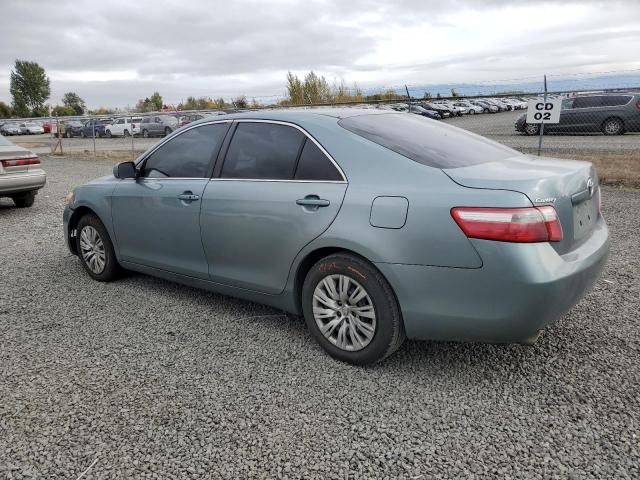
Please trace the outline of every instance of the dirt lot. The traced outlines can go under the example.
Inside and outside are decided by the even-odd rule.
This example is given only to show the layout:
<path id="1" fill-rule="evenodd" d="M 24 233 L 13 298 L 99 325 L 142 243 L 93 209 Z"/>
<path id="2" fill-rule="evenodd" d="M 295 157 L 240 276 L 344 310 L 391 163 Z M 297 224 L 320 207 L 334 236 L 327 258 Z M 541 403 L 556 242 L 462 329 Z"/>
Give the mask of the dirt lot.
<path id="1" fill-rule="evenodd" d="M 604 192 L 604 213 L 611 230 L 612 247 L 609 262 L 594 290 L 554 325 L 550 326 L 534 346 L 409 342 L 394 356 L 373 368 L 358 368 L 331 360 L 313 340 L 303 324 L 269 308 L 140 275 L 130 275 L 109 285 L 91 281 L 63 244 L 62 197 L 76 185 L 110 172 L 109 160 L 43 159 L 50 179 L 31 209 L 15 209 L 7 199 L 0 200 L 0 467 L 0 479 L 77 478 L 90 466 L 86 479 L 127 478 L 336 478 L 430 478 L 640 479 L 640 192 L 609 188 Z"/>

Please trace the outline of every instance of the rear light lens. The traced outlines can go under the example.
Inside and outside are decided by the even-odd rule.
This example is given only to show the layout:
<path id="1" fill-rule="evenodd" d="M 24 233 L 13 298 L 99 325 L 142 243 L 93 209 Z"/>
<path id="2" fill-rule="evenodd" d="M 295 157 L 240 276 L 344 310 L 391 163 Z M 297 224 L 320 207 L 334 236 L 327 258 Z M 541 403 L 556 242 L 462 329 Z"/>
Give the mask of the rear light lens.
<path id="1" fill-rule="evenodd" d="M 38 157 L 29 157 L 27 158 L 7 160 L 2 160 L 1 162 L 4 168 L 11 167 L 19 166 L 38 165 L 41 163 Z"/>
<path id="2" fill-rule="evenodd" d="M 458 207 L 451 209 L 451 215 L 467 237 L 474 238 L 507 242 L 527 243 L 540 242 L 557 242 L 563 239 L 562 226 L 555 210 L 552 206 L 543 206 L 539 207 L 515 208 L 494 208 Z"/>

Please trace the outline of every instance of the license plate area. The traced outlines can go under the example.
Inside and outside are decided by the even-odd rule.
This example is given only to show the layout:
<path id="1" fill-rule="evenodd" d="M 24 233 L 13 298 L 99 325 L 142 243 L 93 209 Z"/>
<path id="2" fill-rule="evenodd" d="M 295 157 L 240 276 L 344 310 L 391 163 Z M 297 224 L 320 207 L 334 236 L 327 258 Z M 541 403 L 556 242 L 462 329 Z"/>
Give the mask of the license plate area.
<path id="1" fill-rule="evenodd" d="M 592 198 L 584 201 L 578 204 L 573 206 L 573 222 L 574 240 L 579 240 L 586 236 L 594 227 L 598 217 L 598 206 L 596 196 Z"/>

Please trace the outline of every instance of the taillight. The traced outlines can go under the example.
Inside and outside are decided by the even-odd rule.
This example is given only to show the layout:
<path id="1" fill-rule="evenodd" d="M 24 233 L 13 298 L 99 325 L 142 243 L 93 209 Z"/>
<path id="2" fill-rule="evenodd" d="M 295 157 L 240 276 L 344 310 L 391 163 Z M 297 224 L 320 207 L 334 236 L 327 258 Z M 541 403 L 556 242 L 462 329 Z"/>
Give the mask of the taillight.
<path id="1" fill-rule="evenodd" d="M 451 215 L 467 237 L 472 238 L 509 242 L 529 243 L 536 242 L 557 242 L 563 239 L 562 226 L 555 210 L 552 206 L 542 206 L 540 207 L 514 208 L 490 208 L 468 207 L 456 207 L 451 210 Z"/>
<path id="2" fill-rule="evenodd" d="M 2 160 L 1 162 L 4 168 L 11 167 L 19 166 L 38 165 L 41 163 L 38 157 L 28 157 L 28 158 L 8 160 Z"/>

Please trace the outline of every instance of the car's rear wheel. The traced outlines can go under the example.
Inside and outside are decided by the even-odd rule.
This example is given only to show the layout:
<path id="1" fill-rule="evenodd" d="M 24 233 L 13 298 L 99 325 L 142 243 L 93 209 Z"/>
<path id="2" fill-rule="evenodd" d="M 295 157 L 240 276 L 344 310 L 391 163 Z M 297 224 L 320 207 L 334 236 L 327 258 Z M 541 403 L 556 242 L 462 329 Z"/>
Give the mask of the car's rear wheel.
<path id="1" fill-rule="evenodd" d="M 142 135 L 144 138 L 148 138 L 149 137 L 149 133 L 148 130 L 144 129 L 143 131 L 142 129 Z"/>
<path id="2" fill-rule="evenodd" d="M 331 356 L 342 361 L 358 365 L 365 365 L 380 361 L 392 354 L 400 347 L 406 338 L 399 307 L 392 289 L 384 277 L 373 265 L 361 258 L 350 254 L 340 253 L 331 255 L 317 262 L 309 271 L 304 282 L 302 292 L 302 305 L 305 319 L 309 329 L 320 344 Z"/>
<path id="3" fill-rule="evenodd" d="M 117 277 L 120 272 L 120 267 L 115 256 L 113 245 L 106 229 L 98 217 L 93 214 L 86 214 L 79 219 L 76 230 L 77 252 L 83 266 L 87 273 L 95 280 L 105 282 L 113 280 Z"/>
<path id="4" fill-rule="evenodd" d="M 526 124 L 524 128 L 524 132 L 528 135 L 533 136 L 538 135 L 540 131 L 540 126 L 537 124 Z"/>
<path id="5" fill-rule="evenodd" d="M 66 138 L 71 138 L 71 136 L 72 136 L 70 131 L 66 131 L 65 134 Z"/>
<path id="6" fill-rule="evenodd" d="M 474 115 L 475 114 L 475 110 L 473 109 L 469 109 L 469 112 L 467 112 L 471 115 Z"/>
<path id="7" fill-rule="evenodd" d="M 81 137 L 84 138 L 86 138 L 86 135 L 84 131 L 81 132 Z"/>
<path id="8" fill-rule="evenodd" d="M 609 118 L 603 122 L 602 127 L 602 132 L 606 135 L 619 135 L 624 133 L 624 125 L 621 119 L 617 118 Z"/>
<path id="9" fill-rule="evenodd" d="M 172 129 L 169 127 L 165 127 L 164 131 L 164 135 L 167 136 L 172 132 Z"/>
<path id="10" fill-rule="evenodd" d="M 124 137 L 128 137 L 130 135 L 128 130 L 125 129 L 123 133 Z"/>
<path id="11" fill-rule="evenodd" d="M 111 138 L 112 136 L 112 132 L 110 130 L 106 130 L 106 132 L 105 133 L 107 138 Z"/>
<path id="12" fill-rule="evenodd" d="M 16 194 L 11 197 L 16 207 L 21 208 L 27 208 L 33 206 L 35 199 L 36 192 L 32 191 Z"/>

